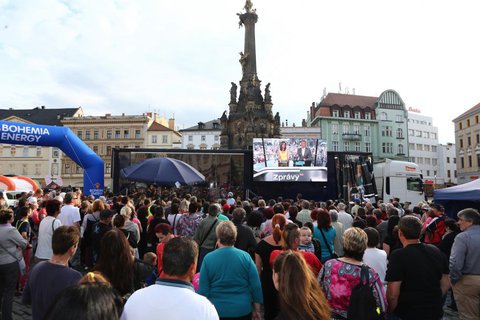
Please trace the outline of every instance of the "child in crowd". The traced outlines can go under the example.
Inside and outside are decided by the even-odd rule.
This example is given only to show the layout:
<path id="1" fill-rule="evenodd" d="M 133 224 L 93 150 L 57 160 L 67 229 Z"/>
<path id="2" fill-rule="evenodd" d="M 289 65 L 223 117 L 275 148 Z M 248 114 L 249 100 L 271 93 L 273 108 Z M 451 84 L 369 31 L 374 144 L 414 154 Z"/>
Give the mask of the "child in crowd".
<path id="1" fill-rule="evenodd" d="M 156 279 L 158 278 L 158 274 L 156 266 L 157 266 L 157 256 L 155 253 L 151 252 L 146 252 L 143 258 L 143 262 L 148 265 L 150 265 L 154 267 L 153 271 L 150 276 L 147 277 L 145 281 L 146 286 L 149 286 L 155 283 Z"/>
<path id="2" fill-rule="evenodd" d="M 320 260 L 321 254 L 321 247 L 320 243 L 317 239 L 313 239 L 312 236 L 312 230 L 307 226 L 303 226 L 305 227 L 300 228 L 300 241 L 299 248 L 297 248 L 301 251 L 310 252 L 314 253 Z"/>

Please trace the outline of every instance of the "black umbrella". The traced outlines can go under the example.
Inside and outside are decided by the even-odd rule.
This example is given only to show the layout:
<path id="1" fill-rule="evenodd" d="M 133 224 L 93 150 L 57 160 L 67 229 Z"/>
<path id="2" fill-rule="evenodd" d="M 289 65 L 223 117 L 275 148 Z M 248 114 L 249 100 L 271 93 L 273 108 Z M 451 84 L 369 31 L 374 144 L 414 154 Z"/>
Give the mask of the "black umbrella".
<path id="1" fill-rule="evenodd" d="M 203 175 L 190 165 L 182 161 L 176 159 L 164 157 L 158 158 L 151 158 L 135 164 L 121 170 L 122 175 L 126 178 L 133 181 L 149 183 L 153 183 L 164 186 L 191 185 L 197 183 L 204 182 L 205 178 Z"/>

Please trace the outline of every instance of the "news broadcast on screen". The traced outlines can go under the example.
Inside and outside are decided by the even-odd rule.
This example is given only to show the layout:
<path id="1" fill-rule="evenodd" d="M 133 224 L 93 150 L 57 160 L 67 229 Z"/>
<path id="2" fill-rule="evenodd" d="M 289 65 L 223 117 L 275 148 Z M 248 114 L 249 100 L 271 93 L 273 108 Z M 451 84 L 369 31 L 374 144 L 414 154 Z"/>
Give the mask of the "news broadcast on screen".
<path id="1" fill-rule="evenodd" d="M 253 141 L 253 151 L 254 181 L 275 182 L 327 182 L 327 148 L 326 141 L 318 139 L 291 138 L 287 139 L 261 138 L 255 138 Z"/>

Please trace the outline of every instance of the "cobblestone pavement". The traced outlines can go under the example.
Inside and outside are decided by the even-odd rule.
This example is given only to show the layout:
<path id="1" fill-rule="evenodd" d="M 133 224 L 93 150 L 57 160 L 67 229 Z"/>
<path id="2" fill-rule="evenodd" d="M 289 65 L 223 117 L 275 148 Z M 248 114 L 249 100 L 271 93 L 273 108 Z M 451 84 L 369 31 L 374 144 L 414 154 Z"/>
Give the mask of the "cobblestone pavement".
<path id="1" fill-rule="evenodd" d="M 21 303 L 21 297 L 16 297 L 14 298 L 13 309 L 13 320 L 30 320 L 32 319 L 31 314 L 31 310 L 29 306 L 26 306 Z M 447 320 L 454 320 L 458 319 L 458 313 L 446 307 L 444 307 L 445 313 L 444 319 Z M 446 304 L 447 306 L 448 302 L 448 300 Z"/>

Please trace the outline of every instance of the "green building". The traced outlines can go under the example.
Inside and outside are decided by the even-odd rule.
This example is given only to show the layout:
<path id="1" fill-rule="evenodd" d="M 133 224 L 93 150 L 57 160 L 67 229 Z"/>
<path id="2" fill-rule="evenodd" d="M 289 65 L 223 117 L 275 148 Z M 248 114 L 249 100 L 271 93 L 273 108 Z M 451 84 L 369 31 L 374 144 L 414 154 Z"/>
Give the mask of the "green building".
<path id="1" fill-rule="evenodd" d="M 377 97 L 330 93 L 325 96 L 320 103 L 311 107 L 308 124 L 312 127 L 320 127 L 321 138 L 327 141 L 328 151 L 351 152 L 372 152 L 375 162 L 382 162 L 385 158 L 408 161 L 408 115 L 403 101 L 397 92 L 393 90 L 387 90 Z"/>

